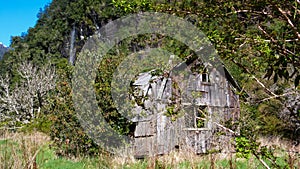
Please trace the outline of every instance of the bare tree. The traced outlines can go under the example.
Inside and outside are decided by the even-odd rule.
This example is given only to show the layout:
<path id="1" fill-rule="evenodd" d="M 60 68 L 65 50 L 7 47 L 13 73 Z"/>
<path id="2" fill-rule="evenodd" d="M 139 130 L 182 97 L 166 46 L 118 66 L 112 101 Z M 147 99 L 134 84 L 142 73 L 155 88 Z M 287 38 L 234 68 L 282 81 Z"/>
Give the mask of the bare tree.
<path id="1" fill-rule="evenodd" d="M 49 91 L 55 87 L 55 69 L 49 65 L 41 67 L 37 67 L 31 63 L 27 62 L 26 63 L 22 63 L 17 71 L 21 77 L 21 81 L 13 87 L 11 85 L 11 79 L 8 74 L 4 77 L 0 77 L 0 121 L 10 121 L 13 123 L 17 122 L 24 123 L 29 123 L 31 119 L 38 117 L 40 113 L 42 106 L 46 104 L 46 97 Z"/>

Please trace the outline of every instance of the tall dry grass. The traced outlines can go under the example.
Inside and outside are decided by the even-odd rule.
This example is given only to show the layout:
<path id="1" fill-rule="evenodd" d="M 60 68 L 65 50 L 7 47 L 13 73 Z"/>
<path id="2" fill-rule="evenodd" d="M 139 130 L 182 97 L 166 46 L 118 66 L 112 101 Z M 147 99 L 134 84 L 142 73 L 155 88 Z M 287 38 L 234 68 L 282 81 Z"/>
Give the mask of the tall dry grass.
<path id="1" fill-rule="evenodd" d="M 258 142 L 262 143 L 261 144 L 261 146 L 266 146 L 270 148 L 279 148 L 286 151 L 287 152 L 292 152 L 300 154 L 300 144 L 296 145 L 295 144 L 293 141 L 282 138 L 278 136 L 260 136 Z"/>
<path id="2" fill-rule="evenodd" d="M 162 168 L 160 169 L 169 168 L 224 168 L 233 168 L 231 169 L 240 168 L 264 168 L 263 164 L 254 155 L 249 159 L 239 158 L 235 152 L 225 152 L 221 153 L 219 152 L 211 153 L 207 154 L 197 155 L 191 151 L 185 150 L 177 151 L 173 151 L 168 154 L 161 156 L 157 156 L 147 157 L 142 160 L 138 160 L 134 158 L 132 150 L 126 150 L 117 152 L 110 164 L 112 168 L 140 168 L 151 169 Z M 274 149 L 274 155 L 281 161 L 276 161 L 277 165 L 280 167 L 295 169 L 300 166 L 300 145 L 296 146 L 291 141 L 278 137 L 260 137 L 259 142 L 261 143 L 261 147 L 266 146 L 271 149 Z M 266 158 L 262 159 L 268 163 L 265 164 L 272 166 L 273 160 Z"/>
<path id="3" fill-rule="evenodd" d="M 150 169 L 154 169 L 158 168 L 162 169 L 167 168 L 211 168 L 215 169 L 222 168 L 243 168 L 244 165 L 248 168 L 252 168 L 263 167 L 258 160 L 253 157 L 246 159 L 238 158 L 235 153 L 213 153 L 202 155 L 196 155 L 191 151 L 187 150 L 173 151 L 168 154 L 161 156 L 146 157 L 145 159 L 141 160 L 134 158 L 132 149 L 127 149 L 125 150 L 117 150 L 114 156 L 99 155 L 99 157 L 77 157 L 76 159 L 70 158 L 66 158 L 64 162 L 68 160 L 75 164 L 78 163 L 77 167 L 81 168 L 85 166 L 84 168 L 123 168 Z M 39 153 L 42 147 L 49 145 L 50 138 L 43 133 L 37 132 L 28 133 L 16 132 L 12 132 L 8 130 L 0 130 L 0 169 L 36 169 L 40 167 L 36 157 Z M 276 149 L 275 155 L 283 158 L 287 163 L 289 168 L 297 168 L 300 164 L 299 146 L 295 146 L 290 142 L 277 137 L 261 137 L 259 142 L 261 142 L 261 146 L 267 146 Z M 54 168 L 59 165 L 56 161 L 52 166 Z"/>
<path id="4" fill-rule="evenodd" d="M 286 160 L 289 165 L 289 168 L 295 168 L 295 166 L 299 166 L 297 167 L 300 168 L 300 144 L 296 145 L 295 144 L 293 141 L 282 138 L 278 136 L 268 136 L 270 137 L 265 136 L 261 136 L 259 139 L 260 144 L 261 143 L 260 147 L 265 146 L 269 148 L 274 150 L 274 155 L 277 156 L 285 156 Z"/>
<path id="5" fill-rule="evenodd" d="M 36 158 L 38 153 L 43 146 L 49 142 L 49 137 L 42 133 L 38 132 L 33 132 L 29 134 L 24 133 L 20 132 L 14 132 L 6 129 L 2 129 L 1 131 L 0 129 L 0 169 L 37 169 L 38 167 L 36 162 Z"/>

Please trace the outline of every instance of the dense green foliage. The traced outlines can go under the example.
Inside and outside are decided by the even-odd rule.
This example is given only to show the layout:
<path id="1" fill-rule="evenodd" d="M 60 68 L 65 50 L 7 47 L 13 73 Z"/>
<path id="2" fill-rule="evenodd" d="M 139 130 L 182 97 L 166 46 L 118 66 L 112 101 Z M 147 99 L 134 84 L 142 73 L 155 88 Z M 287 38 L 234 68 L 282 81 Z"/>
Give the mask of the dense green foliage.
<path id="1" fill-rule="evenodd" d="M 63 155 L 70 154 L 83 153 L 92 154 L 99 153 L 98 147 L 83 131 L 75 115 L 71 89 L 72 65 L 67 63 L 70 56 L 70 49 L 79 53 L 87 39 L 108 22 L 131 13 L 136 13 L 144 11 L 152 11 L 168 13 L 184 18 L 200 28 L 208 37 L 214 45 L 224 63 L 249 96 L 243 99 L 241 126 L 241 138 L 247 138 L 253 142 L 258 134 L 270 134 L 283 135 L 296 140 L 300 137 L 294 134 L 300 123 L 299 107 L 297 107 L 297 98 L 299 100 L 300 58 L 299 54 L 300 32 L 300 5 L 298 1 L 292 0 L 277 1 L 273 0 L 239 1 L 226 0 L 214 1 L 182 0 L 172 2 L 151 0 L 135 0 L 131 1 L 117 0 L 54 0 L 38 14 L 38 22 L 34 28 L 30 28 L 26 34 L 12 38 L 11 49 L 4 57 L 0 64 L 1 68 L 0 74 L 9 73 L 12 78 L 12 86 L 20 81 L 17 70 L 20 63 L 30 61 L 37 65 L 42 65 L 50 63 L 57 67 L 57 76 L 56 89 L 50 93 L 48 100 L 51 104 L 42 108 L 42 113 L 46 114 L 46 121 L 51 124 L 51 135 L 55 146 L 64 150 Z M 161 47 L 173 53 L 186 60 L 190 55 L 194 55 L 187 46 L 171 38 L 161 35 L 144 35 L 126 39 L 118 44 L 103 60 L 99 65 L 97 77 L 95 81 L 95 89 L 99 106 L 108 122 L 114 129 L 123 134 L 130 134 L 130 122 L 118 114 L 111 97 L 110 89 L 112 75 L 115 69 L 125 56 L 140 50 L 151 47 Z M 289 103 L 287 98 L 295 98 L 290 112 L 285 115 L 282 107 Z M 75 31 L 74 43 L 72 41 L 72 31 Z M 244 140 L 238 140 L 242 144 L 249 144 Z M 292 95 L 286 95 L 289 91 L 293 91 Z M 288 119 L 288 122 L 283 122 L 282 119 Z M 246 95 L 243 91 L 241 95 Z"/>

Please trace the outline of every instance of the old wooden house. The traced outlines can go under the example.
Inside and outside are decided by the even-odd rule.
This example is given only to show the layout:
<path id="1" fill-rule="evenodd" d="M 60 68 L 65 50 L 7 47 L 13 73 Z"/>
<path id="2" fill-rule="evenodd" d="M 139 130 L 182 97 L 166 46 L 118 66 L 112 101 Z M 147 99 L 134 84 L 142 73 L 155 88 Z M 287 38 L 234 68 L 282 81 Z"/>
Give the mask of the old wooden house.
<path id="1" fill-rule="evenodd" d="M 231 136 L 233 131 L 225 127 L 226 122 L 232 122 L 239 118 L 239 96 L 235 93 L 240 90 L 239 86 L 234 80 L 224 66 L 220 69 L 214 68 L 207 66 L 200 71 L 187 73 L 165 72 L 160 74 L 153 70 L 139 74 L 136 79 L 132 84 L 133 93 L 132 98 L 136 103 L 133 113 L 135 114 L 132 120 L 136 125 L 134 132 L 134 141 L 133 145 L 135 156 L 138 157 L 165 154 L 177 149 L 183 149 L 198 153 L 205 153 L 212 149 L 221 151 L 224 146 L 222 142 Z M 186 69 L 191 68 L 187 66 Z M 218 135 L 219 138 L 214 137 Z"/>

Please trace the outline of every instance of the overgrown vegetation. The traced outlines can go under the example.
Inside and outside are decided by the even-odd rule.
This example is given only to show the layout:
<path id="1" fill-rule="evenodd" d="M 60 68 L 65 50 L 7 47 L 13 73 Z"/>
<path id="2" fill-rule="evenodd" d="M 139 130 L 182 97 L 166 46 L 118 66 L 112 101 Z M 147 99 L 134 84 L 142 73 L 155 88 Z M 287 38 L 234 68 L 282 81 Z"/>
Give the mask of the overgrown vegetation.
<path id="1" fill-rule="evenodd" d="M 38 168 L 45 169 L 50 169 L 54 168 L 63 169 L 85 168 L 89 169 L 108 168 L 134 168 L 138 169 L 155 168 L 234 168 L 264 168 L 264 166 L 255 158 L 251 154 L 246 160 L 237 156 L 234 154 L 219 154 L 195 155 L 193 153 L 179 152 L 172 152 L 167 155 L 159 157 L 151 157 L 141 160 L 135 159 L 130 152 L 123 151 L 116 156 L 111 156 L 102 154 L 92 157 L 79 156 L 75 158 L 58 157 L 53 149 L 49 148 L 49 144 L 51 144 L 50 138 L 46 135 L 38 132 L 26 133 L 18 132 L 18 133 L 1 130 L 0 141 L 0 168 L 5 168 L 18 169 L 24 167 L 34 169 Z M 281 168 L 294 168 L 300 165 L 300 160 L 294 152 L 285 152 L 287 151 L 281 148 L 288 148 L 286 147 L 272 149 L 276 154 L 276 167 Z M 272 166 L 272 161 L 267 159 L 271 156 L 265 156 L 268 165 Z M 287 146 L 287 144 L 283 144 L 283 142 L 279 142 L 276 144 L 281 144 Z"/>
<path id="2" fill-rule="evenodd" d="M 67 157 L 91 155 L 98 157 L 106 153 L 95 143 L 90 139 L 82 128 L 76 116 L 72 99 L 72 85 L 71 80 L 73 71 L 72 50 L 79 58 L 78 54 L 89 37 L 110 21 L 132 13 L 150 11 L 167 13 L 181 17 L 187 20 L 204 32 L 211 41 L 226 66 L 243 89 L 240 95 L 242 99 L 241 113 L 239 121 L 235 126 L 240 129 L 239 134 L 235 141 L 239 155 L 250 160 L 247 162 L 234 159 L 220 160 L 213 164 L 219 167 L 256 167 L 266 161 L 266 165 L 279 168 L 299 166 L 299 154 L 290 156 L 286 152 L 282 152 L 283 156 L 278 157 L 272 148 L 261 148 L 257 141 L 260 136 L 276 136 L 289 139 L 297 145 L 300 139 L 300 100 L 299 87 L 300 73 L 299 69 L 300 58 L 299 53 L 300 33 L 300 3 L 295 0 L 274 1 L 276 0 L 236 1 L 229 0 L 211 1 L 185 0 L 174 1 L 140 0 L 125 1 L 121 0 L 79 0 L 75 1 L 65 0 L 53 0 L 50 4 L 40 11 L 37 24 L 21 36 L 12 37 L 10 51 L 6 53 L 0 63 L 0 127 L 22 127 L 26 130 L 39 130 L 49 134 L 52 140 L 50 149 L 44 147 L 46 154 L 50 153 L 50 159 L 55 156 L 51 150 L 55 149 L 58 155 Z M 186 61 L 196 55 L 187 46 L 169 37 L 155 34 L 127 38 L 119 43 L 107 54 L 99 65 L 95 86 L 98 104 L 101 109 L 106 120 L 118 133 L 130 135 L 132 123 L 118 113 L 111 97 L 111 83 L 113 72 L 125 57 L 133 53 L 149 48 L 163 48 Z M 120 167 L 135 168 L 157 167 L 164 168 L 177 167 L 181 168 L 200 167 L 209 167 L 212 163 L 201 162 L 197 164 L 190 161 L 184 161 L 175 165 L 152 159 L 148 161 L 140 161 L 130 164 L 124 163 Z M 19 163 L 23 168 L 37 150 L 33 150 L 31 155 L 24 154 Z M 10 156 L 2 155 L 0 161 L 5 161 L 4 165 L 9 166 L 14 165 Z M 171 105 L 167 113 L 175 118 L 174 109 Z M 10 147 L 14 142 L 5 141 L 1 143 Z M 102 158 L 101 165 L 108 165 Z M 212 160 L 212 156 L 200 157 Z M 87 164 L 82 163 L 78 167 L 83 167 Z M 55 68 L 55 82 L 53 77 Z"/>

